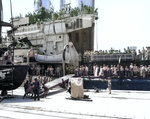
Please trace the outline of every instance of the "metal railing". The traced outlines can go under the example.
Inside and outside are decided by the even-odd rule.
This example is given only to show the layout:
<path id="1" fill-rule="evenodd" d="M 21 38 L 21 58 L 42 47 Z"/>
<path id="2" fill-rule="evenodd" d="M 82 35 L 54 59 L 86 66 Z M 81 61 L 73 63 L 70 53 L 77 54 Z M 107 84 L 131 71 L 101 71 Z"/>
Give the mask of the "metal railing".
<path id="1" fill-rule="evenodd" d="M 121 56 L 121 60 L 125 61 L 129 60 L 133 60 L 133 58 L 132 54 L 107 54 L 103 55 L 91 55 L 91 60 L 92 62 L 99 61 L 118 61 Z"/>

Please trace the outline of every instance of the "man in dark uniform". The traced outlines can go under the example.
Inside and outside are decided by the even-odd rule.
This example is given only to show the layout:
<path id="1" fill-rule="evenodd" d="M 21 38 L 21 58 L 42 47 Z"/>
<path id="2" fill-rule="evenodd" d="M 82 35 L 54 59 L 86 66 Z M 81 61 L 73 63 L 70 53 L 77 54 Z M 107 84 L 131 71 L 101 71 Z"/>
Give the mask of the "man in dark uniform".
<path id="1" fill-rule="evenodd" d="M 24 85 L 24 90 L 26 93 L 27 88 L 28 90 L 29 84 L 29 80 L 27 79 L 25 79 L 26 81 Z"/>
<path id="2" fill-rule="evenodd" d="M 33 83 L 34 87 L 33 89 L 34 95 L 34 99 L 35 101 L 37 97 L 38 100 L 40 100 L 39 97 L 39 91 L 40 85 L 37 79 L 38 78 L 35 78 L 35 82 Z"/>
<path id="3" fill-rule="evenodd" d="M 89 61 L 88 68 L 88 75 L 92 75 L 92 69 L 93 65 L 92 67 L 92 63 L 93 62 Z"/>
<path id="4" fill-rule="evenodd" d="M 108 86 L 109 94 L 111 94 L 111 79 L 112 78 L 108 77 Z"/>
<path id="5" fill-rule="evenodd" d="M 44 77 L 43 87 L 41 87 L 45 90 L 44 91 L 43 97 L 46 98 L 47 95 L 49 90 L 47 86 L 45 85 L 48 81 L 47 77 Z"/>

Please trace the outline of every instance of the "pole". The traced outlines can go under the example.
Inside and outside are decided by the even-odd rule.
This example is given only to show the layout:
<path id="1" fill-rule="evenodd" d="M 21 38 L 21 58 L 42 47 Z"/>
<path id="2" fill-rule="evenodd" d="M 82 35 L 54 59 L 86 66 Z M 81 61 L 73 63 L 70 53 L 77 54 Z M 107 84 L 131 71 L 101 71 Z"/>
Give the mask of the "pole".
<path id="1" fill-rule="evenodd" d="M 65 76 L 65 57 L 66 47 L 69 47 L 69 45 L 65 45 L 64 48 L 62 56 L 62 62 L 63 72 L 63 76 Z"/>
<path id="2" fill-rule="evenodd" d="M 120 77 L 120 65 L 121 61 L 121 57 L 120 55 L 119 62 L 119 76 L 120 84 L 122 80 L 120 79 L 123 77 Z"/>
<path id="3" fill-rule="evenodd" d="M 12 37 L 13 45 L 14 43 L 14 30 L 13 19 L 12 8 L 12 4 L 11 0 L 10 0 L 10 4 L 11 16 L 12 28 Z M 13 53 L 12 62 L 14 62 L 14 45 L 13 46 Z"/>
<path id="4" fill-rule="evenodd" d="M 12 38 L 13 44 L 12 48 L 13 46 L 12 50 L 13 48 L 12 57 L 12 97 L 13 95 L 13 67 L 14 63 L 13 65 L 14 59 L 14 36 L 13 38 L 14 34 L 14 33 L 13 29 L 14 31 L 13 27 L 14 29 L 13 20 L 12 8 L 12 4 L 11 0 L 10 1 L 10 6 L 11 14 L 12 28 Z"/>
<path id="5" fill-rule="evenodd" d="M 63 76 L 65 76 L 65 60 L 63 60 Z"/>
<path id="6" fill-rule="evenodd" d="M 97 19 L 96 22 L 96 38 L 97 48 L 97 52 L 98 50 L 98 30 Z"/>

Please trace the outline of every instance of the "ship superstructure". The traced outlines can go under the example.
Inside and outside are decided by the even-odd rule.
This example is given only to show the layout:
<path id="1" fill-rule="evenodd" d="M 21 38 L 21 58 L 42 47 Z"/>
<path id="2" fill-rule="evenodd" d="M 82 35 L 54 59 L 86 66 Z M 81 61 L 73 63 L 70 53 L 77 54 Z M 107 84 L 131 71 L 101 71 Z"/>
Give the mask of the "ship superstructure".
<path id="1" fill-rule="evenodd" d="M 31 18 L 29 17 L 14 19 L 14 27 L 18 29 L 15 32 L 15 38 L 18 42 L 19 41 L 24 38 L 25 38 L 26 36 L 33 46 L 41 46 L 39 47 L 38 47 L 42 54 L 41 55 L 49 56 L 53 55 L 54 56 L 62 54 L 66 45 L 68 45 L 68 52 L 70 59 L 68 59 L 68 63 L 72 63 L 74 66 L 78 66 L 79 59 L 78 55 L 80 54 L 83 55 L 85 50 L 93 50 L 94 48 L 94 31 L 95 19 L 98 18 L 95 14 L 94 8 L 91 7 L 93 11 L 89 14 L 87 10 L 81 11 L 75 7 L 74 12 L 77 11 L 77 14 L 72 15 L 73 11 L 68 11 L 70 7 L 70 4 L 66 5 L 65 5 L 65 11 L 60 11 L 58 15 L 61 15 L 61 18 L 54 19 L 55 17 L 55 13 L 52 14 L 51 20 L 44 22 L 37 22 L 32 24 L 31 22 Z M 57 62 L 60 63 L 62 62 Z"/>

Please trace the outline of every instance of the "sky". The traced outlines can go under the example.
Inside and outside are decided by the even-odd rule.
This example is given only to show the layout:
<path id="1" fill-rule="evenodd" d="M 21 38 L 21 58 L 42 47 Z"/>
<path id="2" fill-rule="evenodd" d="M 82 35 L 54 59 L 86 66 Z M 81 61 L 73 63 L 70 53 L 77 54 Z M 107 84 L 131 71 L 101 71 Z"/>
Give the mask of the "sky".
<path id="1" fill-rule="evenodd" d="M 150 45 L 150 0 L 95 0 L 95 8 L 98 8 L 98 16 L 99 18 L 97 22 L 95 22 L 95 42 L 94 49 L 97 50 L 110 50 L 112 46 L 115 50 L 119 50 L 119 48 L 122 52 L 124 48 L 135 46 L 139 49 L 145 48 Z M 14 17 L 19 15 L 21 12 L 22 16 L 24 16 L 29 12 L 33 13 L 34 9 L 33 2 L 34 4 L 34 0 L 12 0 L 12 7 L 13 15 Z M 10 11 L 10 0 L 2 0 L 3 4 L 3 11 L 4 16 L 3 17 L 4 21 L 9 22 L 11 16 Z M 59 6 L 60 8 L 59 1 L 61 0 L 51 0 L 52 3 L 55 9 L 55 11 L 59 11 Z M 77 0 L 67 0 L 67 2 L 72 1 L 72 7 L 75 7 L 75 1 Z M 7 32 L 5 31 L 9 28 L 3 28 L 3 32 Z"/>

